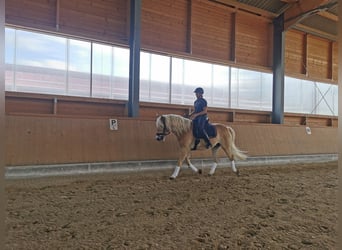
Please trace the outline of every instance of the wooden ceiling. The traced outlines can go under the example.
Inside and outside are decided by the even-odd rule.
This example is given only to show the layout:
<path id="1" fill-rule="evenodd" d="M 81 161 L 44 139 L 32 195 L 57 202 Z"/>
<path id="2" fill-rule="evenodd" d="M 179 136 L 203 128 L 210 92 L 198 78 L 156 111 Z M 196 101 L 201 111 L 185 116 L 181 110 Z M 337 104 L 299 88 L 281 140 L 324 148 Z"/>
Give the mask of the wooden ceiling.
<path id="1" fill-rule="evenodd" d="M 291 29 L 295 29 L 333 41 L 337 41 L 338 5 L 338 0 L 263 0 L 208 0 L 210 1 L 225 5 L 234 8 L 238 11 L 245 11 L 271 19 L 275 18 L 284 13 L 284 26 L 285 30 Z"/>

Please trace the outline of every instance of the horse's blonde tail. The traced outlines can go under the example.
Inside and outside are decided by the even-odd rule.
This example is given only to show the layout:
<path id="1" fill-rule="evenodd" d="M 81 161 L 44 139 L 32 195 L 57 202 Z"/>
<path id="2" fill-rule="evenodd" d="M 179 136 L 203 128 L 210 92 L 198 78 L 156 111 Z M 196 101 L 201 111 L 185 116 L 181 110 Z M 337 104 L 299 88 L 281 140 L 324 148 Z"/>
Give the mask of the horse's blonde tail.
<path id="1" fill-rule="evenodd" d="M 244 152 L 237 148 L 237 146 L 235 144 L 235 132 L 231 127 L 227 127 L 229 132 L 231 136 L 230 146 L 231 152 L 233 156 L 234 159 L 243 160 L 244 160 L 248 157 L 247 156 Z"/>

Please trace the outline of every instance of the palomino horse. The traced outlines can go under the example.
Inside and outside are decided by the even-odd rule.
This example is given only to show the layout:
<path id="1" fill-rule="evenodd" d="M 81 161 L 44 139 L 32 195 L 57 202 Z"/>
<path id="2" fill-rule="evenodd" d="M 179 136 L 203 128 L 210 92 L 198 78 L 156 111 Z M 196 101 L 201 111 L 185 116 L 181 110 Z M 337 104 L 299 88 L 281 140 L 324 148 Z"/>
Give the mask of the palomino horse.
<path id="1" fill-rule="evenodd" d="M 184 160 L 185 160 L 188 166 L 196 173 L 202 173 L 190 161 L 190 151 L 194 146 L 195 140 L 192 129 L 192 120 L 183 117 L 175 114 L 160 115 L 156 120 L 157 133 L 156 134 L 156 140 L 160 141 L 164 141 L 166 136 L 172 133 L 176 136 L 180 147 L 180 152 L 178 162 L 170 179 L 175 179 L 178 175 Z M 240 150 L 236 146 L 234 142 L 235 140 L 235 133 L 232 128 L 223 124 L 214 123 L 212 124 L 216 129 L 216 137 L 209 139 L 212 145 L 211 149 L 214 160 L 214 164 L 210 167 L 209 175 L 213 175 L 218 164 L 217 155 L 217 150 L 221 147 L 230 160 L 232 169 L 239 176 L 239 172 L 235 165 L 235 160 L 243 160 L 248 157 Z M 201 139 L 200 149 L 206 149 L 202 141 Z"/>

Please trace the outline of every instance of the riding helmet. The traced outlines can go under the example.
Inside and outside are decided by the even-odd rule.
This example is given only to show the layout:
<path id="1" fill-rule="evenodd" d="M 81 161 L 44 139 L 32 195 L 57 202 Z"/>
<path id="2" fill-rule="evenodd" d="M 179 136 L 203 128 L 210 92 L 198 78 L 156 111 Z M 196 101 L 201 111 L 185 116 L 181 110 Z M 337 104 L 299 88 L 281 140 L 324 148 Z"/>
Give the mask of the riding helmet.
<path id="1" fill-rule="evenodd" d="M 195 93 L 204 94 L 204 92 L 203 88 L 199 87 L 195 89 L 194 92 Z"/>

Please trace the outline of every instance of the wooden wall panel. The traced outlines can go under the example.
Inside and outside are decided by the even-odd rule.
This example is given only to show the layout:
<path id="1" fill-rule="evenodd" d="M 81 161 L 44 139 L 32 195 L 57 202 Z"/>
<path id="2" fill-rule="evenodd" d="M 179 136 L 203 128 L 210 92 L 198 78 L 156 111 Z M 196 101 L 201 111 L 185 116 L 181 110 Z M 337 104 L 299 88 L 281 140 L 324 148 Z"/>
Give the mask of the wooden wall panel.
<path id="1" fill-rule="evenodd" d="M 43 94 L 22 93 L 14 92 L 6 92 L 6 114 L 11 115 L 21 115 L 62 116 L 102 118 L 105 117 L 127 117 L 127 101 L 118 100 L 64 96 L 58 96 Z M 217 122 L 257 123 L 271 123 L 271 112 L 267 111 L 239 110 L 208 107 L 210 121 Z M 154 120 L 158 115 L 165 114 L 172 114 L 187 115 L 192 108 L 192 105 L 185 105 L 165 104 L 145 102 L 140 102 L 140 119 L 147 120 Z M 337 127 L 338 123 L 338 118 L 334 116 L 313 115 L 301 114 L 285 113 L 284 118 L 285 124 L 296 125 L 324 126 L 329 127 Z"/>
<path id="2" fill-rule="evenodd" d="M 129 17 L 129 1 L 125 0 L 104 0 L 100 1 L 94 0 L 66 0 L 68 1 L 60 0 L 60 18 L 59 31 L 63 33 L 71 34 L 79 36 L 86 36 L 94 39 L 98 39 L 109 42 L 115 42 L 128 44 L 129 30 L 128 31 Z"/>
<path id="3" fill-rule="evenodd" d="M 330 42 L 327 40 L 312 36 L 308 34 L 307 45 L 307 65 L 308 75 L 311 77 L 323 79 L 331 79 L 330 68 L 331 55 Z"/>
<path id="4" fill-rule="evenodd" d="M 306 72 L 306 43 L 305 34 L 301 32 L 297 31 L 291 31 L 291 30 L 286 32 L 285 37 L 285 71 L 286 73 L 305 74 Z"/>
<path id="5" fill-rule="evenodd" d="M 188 35 L 187 36 L 188 22 L 188 9 L 189 5 L 187 0 L 150 0 L 148 1 L 142 1 L 141 30 L 141 38 L 142 48 L 148 48 L 158 50 L 176 52 L 186 52 Z"/>
<path id="6" fill-rule="evenodd" d="M 259 123 L 271 123 L 271 114 L 268 112 L 257 111 L 251 112 L 247 112 L 235 111 L 234 122 L 240 122 Z"/>
<path id="7" fill-rule="evenodd" d="M 78 102 L 72 101 L 62 100 L 57 102 L 57 114 L 70 115 L 75 115 L 80 116 L 78 115 L 82 114 L 86 116 L 109 116 L 113 115 L 120 116 L 124 116 L 126 115 L 125 110 L 125 105 L 113 105 L 113 103 L 107 102 L 109 103 L 104 102 L 96 103 Z"/>
<path id="8" fill-rule="evenodd" d="M 155 121 L 124 118 L 118 118 L 119 128 L 116 132 L 109 129 L 109 120 L 102 118 L 92 119 L 88 118 L 23 116 L 7 115 L 6 122 L 6 166 L 75 163 L 125 161 L 161 160 L 176 160 L 178 156 L 178 145 L 173 135 L 168 136 L 165 142 L 156 142 L 155 137 Z M 327 128 L 313 127 L 311 136 L 305 133 L 305 126 L 290 126 L 267 124 L 234 124 L 226 123 L 234 128 L 236 132 L 236 145 L 247 152 L 249 156 L 268 156 L 335 153 L 337 152 L 337 128 Z M 193 158 L 210 157 L 210 151 L 191 152 Z M 223 152 L 219 150 L 219 156 L 224 157 Z"/>
<path id="9" fill-rule="evenodd" d="M 86 98 L 79 97 L 59 96 L 25 93 L 7 92 L 6 97 L 6 114 L 26 114 L 57 115 L 76 116 L 80 117 L 85 116 L 121 116 L 127 116 L 126 101 L 112 100 L 108 99 Z"/>
<path id="10" fill-rule="evenodd" d="M 123 0 L 104 0 L 100 1 L 94 0 L 37 0 L 33 1 L 25 0 L 6 0 L 6 23 L 9 24 L 22 26 L 36 29 L 40 29 L 60 33 L 100 40 L 107 42 L 114 42 L 128 45 L 129 1 Z"/>
<path id="11" fill-rule="evenodd" d="M 198 1 L 193 1 L 192 8 L 192 26 L 191 30 L 192 40 L 192 54 L 196 56 L 203 56 L 209 58 L 214 58 L 227 61 L 231 59 L 232 35 L 232 27 L 233 23 L 232 18 L 233 16 L 232 9 L 207 1 L 196 0 Z"/>
<path id="12" fill-rule="evenodd" d="M 171 158 L 176 149 L 175 146 L 168 147 L 169 152 L 164 152 L 160 145 L 155 139 L 155 123 L 151 121 L 142 121 L 126 118 L 119 119 L 119 131 L 113 131 L 109 129 L 109 119 L 91 119 L 38 117 L 8 116 L 7 125 L 8 130 L 7 137 L 7 145 L 8 149 L 6 157 L 7 165 L 48 164 L 90 162 L 126 161 L 158 159 L 158 155 L 163 155 Z"/>
<path id="13" fill-rule="evenodd" d="M 32 114 L 53 114 L 53 98 L 49 99 L 41 98 L 37 97 L 36 99 L 35 97 L 29 98 L 19 98 L 15 96 L 7 95 L 6 98 L 6 105 L 5 107 L 6 113 L 11 113 Z"/>
<path id="14" fill-rule="evenodd" d="M 241 63 L 245 64 L 256 65 L 267 67 L 271 67 L 270 56 L 269 56 L 272 51 L 272 26 L 269 20 L 262 18 L 252 14 L 242 12 L 238 12 L 236 16 L 237 19 L 236 24 L 236 59 L 237 63 Z"/>
<path id="15" fill-rule="evenodd" d="M 34 0 L 36 1 L 28 0 L 5 0 L 6 16 L 6 24 L 16 25 L 41 29 L 51 30 L 55 29 L 56 25 L 56 0 L 51 1 L 43 0 Z"/>

